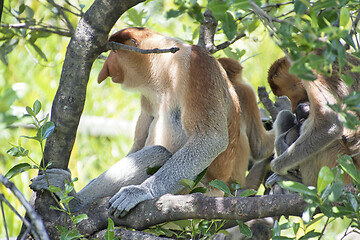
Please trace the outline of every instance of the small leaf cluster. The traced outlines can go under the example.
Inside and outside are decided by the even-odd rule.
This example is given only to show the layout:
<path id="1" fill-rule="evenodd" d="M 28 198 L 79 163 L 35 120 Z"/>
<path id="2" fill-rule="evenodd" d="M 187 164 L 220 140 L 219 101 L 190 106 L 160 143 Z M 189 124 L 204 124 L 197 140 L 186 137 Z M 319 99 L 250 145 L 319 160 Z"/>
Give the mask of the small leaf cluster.
<path id="1" fill-rule="evenodd" d="M 356 169 L 351 157 L 347 155 L 343 156 L 338 155 L 339 166 L 332 169 L 326 166 L 325 166 L 320 170 L 318 178 L 317 187 L 307 186 L 297 182 L 288 181 L 280 182 L 280 186 L 288 190 L 300 193 L 302 197 L 308 204 L 302 215 L 302 219 L 305 224 L 308 227 L 325 217 L 327 223 L 334 221 L 337 218 L 343 218 L 345 217 L 351 219 L 350 226 L 359 230 L 360 228 L 360 204 L 359 202 L 360 194 L 349 192 L 344 189 L 344 172 L 350 176 L 357 187 L 360 191 L 360 171 Z M 279 226 L 275 224 L 273 231 L 275 239 L 294 239 L 292 238 L 279 238 L 281 230 L 288 229 L 292 227 L 295 235 L 297 232 L 299 227 L 288 223 Z M 301 239 L 308 239 L 312 237 L 316 237 L 323 234 L 319 232 L 311 231 L 304 235 Z M 314 218 L 314 214 L 319 212 L 323 213 Z M 322 233 L 327 226 L 325 223 Z"/>
<path id="2" fill-rule="evenodd" d="M 60 207 L 50 206 L 50 210 L 51 209 L 63 212 L 67 214 L 70 218 L 74 226 L 75 226 L 82 221 L 89 218 L 86 214 L 73 215 L 70 210 L 69 206 L 69 202 L 75 197 L 69 195 L 74 189 L 74 182 L 78 180 L 76 178 L 72 180 L 70 184 L 65 183 L 65 187 L 64 192 L 61 188 L 53 186 L 49 186 L 49 191 L 59 197 Z M 84 237 L 78 230 L 76 227 L 70 229 L 66 227 L 59 225 L 55 227 L 61 232 L 61 234 L 60 238 L 66 240 L 64 239 L 69 240 L 80 239 Z"/>
<path id="3" fill-rule="evenodd" d="M 42 156 L 44 156 L 44 142 L 55 129 L 55 126 L 53 122 L 49 121 L 49 114 L 47 114 L 45 118 L 39 120 L 37 116 L 40 112 L 41 108 L 41 103 L 38 99 L 34 103 L 32 108 L 28 106 L 26 108 L 27 116 L 31 116 L 33 120 L 33 124 L 36 129 L 36 136 L 20 136 L 24 138 L 32 139 L 38 142 L 41 148 Z M 9 179 L 25 171 L 32 169 L 46 170 L 51 164 L 50 162 L 45 166 L 32 159 L 29 154 L 29 150 L 26 149 L 21 146 L 20 142 L 19 145 L 13 145 L 13 147 L 6 152 L 13 157 L 26 157 L 35 165 L 31 165 L 28 163 L 21 163 L 16 165 L 9 170 L 5 175 Z"/>
<path id="4" fill-rule="evenodd" d="M 345 127 L 355 130 L 360 126 L 360 122 L 358 118 L 356 117 L 356 113 L 360 113 L 360 92 L 353 92 L 347 96 L 342 99 L 339 103 L 331 105 L 329 105 L 331 109 L 332 109 L 336 112 L 339 113 L 340 118 Z"/>

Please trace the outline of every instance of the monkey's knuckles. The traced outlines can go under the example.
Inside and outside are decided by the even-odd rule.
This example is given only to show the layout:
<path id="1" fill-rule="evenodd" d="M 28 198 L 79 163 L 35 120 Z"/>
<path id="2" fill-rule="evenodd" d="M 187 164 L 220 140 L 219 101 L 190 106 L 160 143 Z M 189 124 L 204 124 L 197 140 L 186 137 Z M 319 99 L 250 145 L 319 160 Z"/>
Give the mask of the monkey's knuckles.
<path id="1" fill-rule="evenodd" d="M 67 170 L 59 169 L 53 168 L 55 169 L 50 169 L 46 170 L 46 177 L 43 171 L 39 173 L 39 175 L 31 179 L 31 183 L 32 182 L 29 186 L 32 190 L 36 191 L 43 190 L 47 190 L 49 189 L 49 185 L 61 188 L 63 191 L 65 187 L 65 181 L 69 184 L 71 181 L 71 173 Z"/>
<path id="2" fill-rule="evenodd" d="M 275 159 L 271 161 L 270 166 L 271 170 L 275 173 L 279 175 L 286 175 L 287 173 L 287 169 L 286 169 L 282 167 L 281 166 L 281 162 L 277 159 Z"/>
<path id="3" fill-rule="evenodd" d="M 113 215 L 118 218 L 120 217 L 124 217 L 127 213 L 139 203 L 146 200 L 154 198 L 148 193 L 148 191 L 140 186 L 126 186 L 128 187 L 123 187 L 118 193 L 111 198 L 108 205 L 109 211 L 109 213 Z"/>

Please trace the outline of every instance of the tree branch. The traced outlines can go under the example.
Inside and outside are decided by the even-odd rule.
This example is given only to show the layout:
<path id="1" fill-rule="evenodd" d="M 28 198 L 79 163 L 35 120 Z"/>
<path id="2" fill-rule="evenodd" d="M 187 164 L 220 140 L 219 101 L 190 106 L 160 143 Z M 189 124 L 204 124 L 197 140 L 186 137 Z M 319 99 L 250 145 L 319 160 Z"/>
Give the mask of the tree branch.
<path id="1" fill-rule="evenodd" d="M 29 218 L 30 218 L 31 224 L 29 222 L 25 221 L 24 222 L 31 231 L 34 236 L 38 236 L 41 239 L 45 240 L 50 239 L 46 231 L 45 227 L 41 218 L 32 207 L 28 201 L 27 201 L 23 195 L 15 185 L 15 184 L 10 181 L 5 177 L 1 174 L 0 175 L 0 182 L 7 188 L 13 192 L 13 193 L 18 199 L 24 207 L 27 213 Z M 7 204 L 10 206 L 12 205 Z M 0 200 L 3 201 L 3 199 Z M 31 227 L 33 226 L 34 228 Z"/>
<path id="2" fill-rule="evenodd" d="M 204 20 L 201 25 L 200 28 L 199 36 L 199 40 L 197 45 L 206 49 L 210 52 L 214 51 L 216 48 L 214 44 L 214 37 L 218 23 L 218 22 L 215 18 L 212 13 L 208 8 L 204 13 Z"/>
<path id="3" fill-rule="evenodd" d="M 155 54 L 164 53 L 168 53 L 168 52 L 172 53 L 176 53 L 179 49 L 180 48 L 174 47 L 167 49 L 157 49 L 159 48 L 151 49 L 142 49 L 135 47 L 119 43 L 115 42 L 108 42 L 106 48 L 109 50 L 115 51 L 118 50 L 123 50 L 135 52 L 143 54 L 157 53 Z"/>

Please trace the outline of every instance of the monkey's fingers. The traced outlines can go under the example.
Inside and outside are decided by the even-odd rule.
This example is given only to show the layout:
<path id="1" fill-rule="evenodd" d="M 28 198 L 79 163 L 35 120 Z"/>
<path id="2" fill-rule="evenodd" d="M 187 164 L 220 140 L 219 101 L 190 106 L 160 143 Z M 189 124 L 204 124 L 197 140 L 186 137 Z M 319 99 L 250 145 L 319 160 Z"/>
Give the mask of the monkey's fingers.
<path id="1" fill-rule="evenodd" d="M 134 185 L 130 186 L 127 186 L 120 189 L 120 191 L 111 198 L 108 205 L 109 207 L 109 213 L 115 216 L 116 217 L 123 217 L 133 208 L 139 203 L 145 200 L 151 199 L 154 197 L 149 193 L 148 189 L 144 188 L 140 185 Z"/>

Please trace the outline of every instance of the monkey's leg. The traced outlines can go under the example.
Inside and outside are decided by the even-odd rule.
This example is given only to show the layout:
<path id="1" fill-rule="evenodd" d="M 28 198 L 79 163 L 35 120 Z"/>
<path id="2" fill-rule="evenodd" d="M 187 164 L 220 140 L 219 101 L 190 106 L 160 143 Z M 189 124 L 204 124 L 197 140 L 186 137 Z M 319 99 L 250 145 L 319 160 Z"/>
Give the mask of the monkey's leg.
<path id="1" fill-rule="evenodd" d="M 147 174 L 147 169 L 163 165 L 172 155 L 167 149 L 161 146 L 151 146 L 142 149 L 125 157 L 112 166 L 98 177 L 94 179 L 81 190 L 77 193 L 71 193 L 75 197 L 70 201 L 69 206 L 71 211 L 77 211 L 83 208 L 83 207 L 97 199 L 109 196 L 113 196 L 116 193 L 123 187 L 129 185 L 139 184 L 146 180 L 150 175 Z M 47 172 L 50 184 L 64 189 L 64 180 L 66 179 L 69 184 L 71 177 L 71 172 L 61 169 L 49 169 Z M 48 189 L 48 185 L 44 174 L 41 174 L 34 178 L 30 187 L 35 190 Z"/>
<path id="2" fill-rule="evenodd" d="M 78 210 L 96 199 L 108 196 L 112 196 L 118 192 L 122 187 L 130 185 L 136 185 L 140 184 L 150 176 L 147 172 L 148 168 L 160 167 L 173 155 L 167 149 L 161 146 L 151 146 L 142 149 L 125 157 L 112 166 L 98 177 L 94 179 L 80 191 L 77 193 L 76 197 L 77 201 L 70 201 L 70 209 Z"/>
<path id="3" fill-rule="evenodd" d="M 263 181 L 266 174 L 267 170 L 269 167 L 268 166 L 273 156 L 271 156 L 261 161 L 257 162 L 254 163 L 246 177 L 245 183 L 245 188 L 249 189 L 253 189 L 257 190 Z"/>

